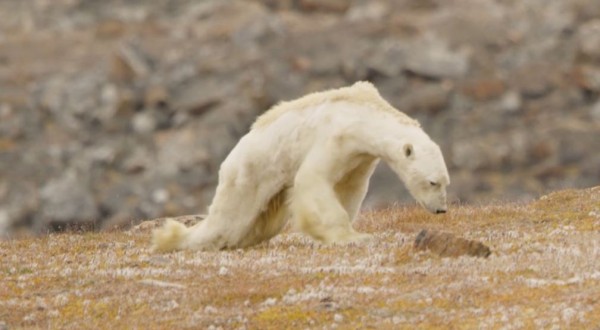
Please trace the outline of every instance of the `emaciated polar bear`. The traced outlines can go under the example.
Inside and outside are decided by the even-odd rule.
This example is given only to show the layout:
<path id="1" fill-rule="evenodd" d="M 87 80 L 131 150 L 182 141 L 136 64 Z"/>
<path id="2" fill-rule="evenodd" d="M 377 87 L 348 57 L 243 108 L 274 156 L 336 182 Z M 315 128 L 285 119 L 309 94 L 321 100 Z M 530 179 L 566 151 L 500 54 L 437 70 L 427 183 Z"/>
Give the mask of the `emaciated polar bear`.
<path id="1" fill-rule="evenodd" d="M 250 131 L 242 138 L 221 165 L 218 186 L 206 219 L 190 228 L 172 219 L 153 233 L 154 250 L 164 252 L 180 249 L 209 250 L 247 247 L 269 239 L 280 232 L 290 216 L 296 227 L 313 238 L 326 243 L 343 243 L 363 241 L 371 235 L 356 232 L 351 225 L 358 212 L 367 191 L 369 180 L 379 160 L 383 159 L 403 181 L 415 199 L 428 210 L 434 213 L 444 213 L 446 209 L 446 187 L 450 181 L 446 166 L 440 149 L 421 128 L 418 122 L 392 107 L 379 94 L 375 87 L 367 82 L 358 82 L 352 86 L 311 94 L 297 100 L 281 103 L 258 118 Z"/>

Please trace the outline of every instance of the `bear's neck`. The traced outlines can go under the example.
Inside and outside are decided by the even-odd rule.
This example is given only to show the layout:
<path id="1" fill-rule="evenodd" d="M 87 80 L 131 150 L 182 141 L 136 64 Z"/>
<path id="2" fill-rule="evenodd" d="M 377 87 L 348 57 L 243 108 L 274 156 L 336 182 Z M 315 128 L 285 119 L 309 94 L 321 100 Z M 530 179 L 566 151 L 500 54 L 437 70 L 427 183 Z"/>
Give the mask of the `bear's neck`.
<path id="1" fill-rule="evenodd" d="M 406 177 L 406 157 L 403 151 L 403 147 L 408 144 L 415 145 L 429 138 L 422 130 L 419 126 L 400 122 L 392 116 L 377 116 L 379 120 L 372 120 L 364 121 L 356 131 L 357 137 L 362 145 L 360 149 L 373 156 L 381 159 L 385 162 L 403 179 Z"/>

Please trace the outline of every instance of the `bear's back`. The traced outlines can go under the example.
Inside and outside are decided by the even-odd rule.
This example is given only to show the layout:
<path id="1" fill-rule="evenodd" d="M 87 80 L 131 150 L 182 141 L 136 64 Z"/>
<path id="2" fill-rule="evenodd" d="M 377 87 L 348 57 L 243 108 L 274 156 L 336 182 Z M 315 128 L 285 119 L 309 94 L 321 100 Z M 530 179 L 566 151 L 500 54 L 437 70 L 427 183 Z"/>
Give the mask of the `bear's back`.
<path id="1" fill-rule="evenodd" d="M 366 106 L 374 110 L 386 112 L 392 114 L 402 122 L 411 125 L 420 126 L 418 122 L 414 119 L 393 107 L 386 101 L 382 98 L 376 88 L 370 82 L 360 81 L 351 86 L 309 94 L 301 98 L 291 101 L 279 103 L 259 117 L 252 126 L 253 130 L 265 127 L 273 123 L 285 113 L 292 111 L 300 111 L 318 106 L 325 103 L 344 102 L 348 102 Z"/>

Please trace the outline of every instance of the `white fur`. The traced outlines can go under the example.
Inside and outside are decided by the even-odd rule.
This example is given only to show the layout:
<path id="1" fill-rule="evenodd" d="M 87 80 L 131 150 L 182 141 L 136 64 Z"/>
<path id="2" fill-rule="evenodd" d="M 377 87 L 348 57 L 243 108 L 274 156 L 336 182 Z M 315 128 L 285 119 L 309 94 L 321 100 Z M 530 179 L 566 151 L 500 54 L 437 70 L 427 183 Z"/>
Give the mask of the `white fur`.
<path id="1" fill-rule="evenodd" d="M 355 232 L 350 224 L 357 214 L 367 191 L 369 179 L 379 159 L 383 159 L 397 174 L 418 202 L 431 212 L 446 211 L 446 187 L 449 183 L 449 176 L 439 147 L 426 135 L 417 122 L 389 105 L 370 83 L 360 82 L 353 86 L 309 95 L 295 101 L 280 104 L 260 117 L 253 126 L 252 130 L 241 139 L 222 164 L 219 173 L 219 184 L 205 220 L 189 228 L 168 224 L 154 233 L 154 248 L 159 251 L 179 249 L 209 250 L 246 247 L 271 238 L 282 230 L 290 214 L 297 228 L 317 239 L 329 243 L 343 243 L 365 240 L 369 235 Z"/>

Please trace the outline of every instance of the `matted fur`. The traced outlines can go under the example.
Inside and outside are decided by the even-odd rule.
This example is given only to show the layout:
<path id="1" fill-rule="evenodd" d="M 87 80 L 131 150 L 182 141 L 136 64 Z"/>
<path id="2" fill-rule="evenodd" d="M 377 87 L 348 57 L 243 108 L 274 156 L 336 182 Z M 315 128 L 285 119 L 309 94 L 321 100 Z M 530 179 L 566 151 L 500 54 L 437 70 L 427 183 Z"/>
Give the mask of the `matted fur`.
<path id="1" fill-rule="evenodd" d="M 360 82 L 348 87 L 311 94 L 297 100 L 280 104 L 267 112 L 256 121 L 252 128 L 236 145 L 221 165 L 219 172 L 219 182 L 206 219 L 189 228 L 169 222 L 162 228 L 155 230 L 153 243 L 156 251 L 166 252 L 178 249 L 213 250 L 248 247 L 269 239 L 279 233 L 290 218 L 296 228 L 316 239 L 326 243 L 347 243 L 368 240 L 371 235 L 354 231 L 352 225 L 367 192 L 369 179 L 380 159 L 386 162 L 405 184 L 419 203 L 432 212 L 444 212 L 446 208 L 446 187 L 450 181 L 440 149 L 421 128 L 417 121 L 389 105 L 369 82 Z"/>
<path id="2" fill-rule="evenodd" d="M 375 108 L 377 110 L 384 111 L 392 114 L 398 118 L 401 122 L 410 125 L 420 126 L 419 122 L 391 106 L 386 100 L 382 98 L 378 91 L 370 82 L 364 81 L 360 81 L 351 86 L 330 90 L 312 93 L 293 101 L 281 102 L 276 105 L 259 117 L 252 126 L 252 130 L 267 126 L 273 122 L 283 114 L 289 111 L 300 111 L 326 103 L 341 102 L 349 102 Z"/>

